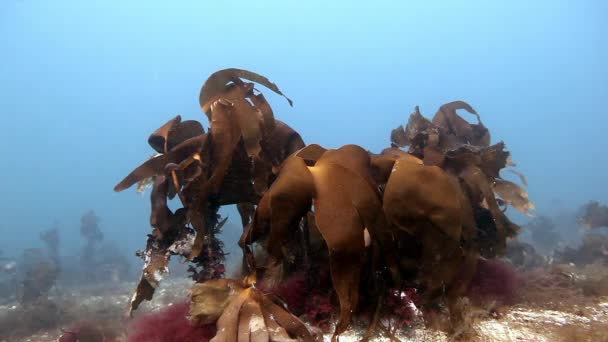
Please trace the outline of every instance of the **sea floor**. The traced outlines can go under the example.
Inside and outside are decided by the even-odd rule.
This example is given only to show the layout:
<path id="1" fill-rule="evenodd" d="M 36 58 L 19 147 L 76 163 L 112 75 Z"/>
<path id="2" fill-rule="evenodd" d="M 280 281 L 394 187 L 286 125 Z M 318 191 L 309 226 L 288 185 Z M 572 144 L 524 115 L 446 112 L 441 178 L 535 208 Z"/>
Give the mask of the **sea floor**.
<path id="1" fill-rule="evenodd" d="M 586 296 L 579 292 L 552 287 L 546 289 L 536 288 L 528 293 L 523 289 L 522 301 L 515 305 L 489 309 L 491 304 L 485 308 L 471 305 L 467 310 L 468 333 L 459 340 L 474 341 L 608 341 L 608 297 Z M 82 321 L 92 321 L 116 332 L 118 341 L 126 341 L 126 332 L 128 319 L 124 313 L 135 283 L 123 282 L 110 285 L 89 286 L 76 288 L 56 288 L 48 302 L 36 309 L 24 309 L 18 303 L 10 302 L 0 305 L 0 341 L 16 341 L 39 342 L 56 341 L 66 329 Z M 173 280 L 169 279 L 158 289 L 153 301 L 144 303 L 140 309 L 136 312 L 136 316 L 160 310 L 175 303 L 184 302 L 191 284 L 188 280 Z M 421 323 L 413 327 L 397 332 L 393 336 L 393 341 L 447 341 L 451 340 L 444 332 L 426 327 Z M 340 341 L 359 341 L 364 327 L 357 327 L 357 326 L 341 336 Z M 386 332 L 373 338 L 372 341 L 392 341 Z M 323 340 L 330 341 L 330 336 L 326 335 Z"/>

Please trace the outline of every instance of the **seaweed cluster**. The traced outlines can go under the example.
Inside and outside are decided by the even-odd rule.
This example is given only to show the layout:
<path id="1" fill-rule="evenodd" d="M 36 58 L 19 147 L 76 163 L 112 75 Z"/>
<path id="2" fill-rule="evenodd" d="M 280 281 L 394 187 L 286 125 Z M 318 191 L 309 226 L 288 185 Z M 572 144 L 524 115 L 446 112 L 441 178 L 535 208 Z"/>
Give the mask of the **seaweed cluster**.
<path id="1" fill-rule="evenodd" d="M 57 223 L 53 227 L 40 233 L 40 238 L 46 246 L 46 252 L 36 248 L 31 248 L 24 250 L 20 266 L 22 274 L 17 291 L 19 301 L 25 306 L 34 306 L 48 300 L 48 294 L 55 284 L 61 271 L 58 252 L 60 240 Z"/>
<path id="2" fill-rule="evenodd" d="M 129 262 L 122 252 L 121 253 L 115 245 L 111 243 L 102 244 L 104 238 L 104 234 L 100 227 L 100 219 L 93 210 L 89 210 L 81 216 L 80 223 L 81 221 L 80 229 L 81 237 L 85 240 L 80 255 L 80 265 L 81 281 L 86 282 L 100 282 L 111 281 L 116 282 L 122 279 L 125 279 L 129 271 Z"/>
<path id="3" fill-rule="evenodd" d="M 581 214 L 579 218 L 579 222 L 591 229 L 595 228 L 608 227 L 608 206 L 603 205 L 596 201 L 590 201 L 581 208 Z"/>
<path id="4" fill-rule="evenodd" d="M 254 87 L 254 82 L 284 96 L 277 86 L 261 75 L 241 69 L 225 69 L 212 74 L 201 89 L 199 103 L 209 122 L 208 132 L 199 122 L 176 116 L 150 135 L 148 142 L 157 154 L 135 169 L 114 188 L 121 191 L 137 184 L 139 192 L 148 184 L 152 184 L 150 224 L 153 228 L 141 257 L 145 263 L 142 275 L 129 307 L 131 313 L 145 300 L 151 299 L 157 286 L 167 272 L 170 256 L 178 255 L 190 260 L 193 280 L 190 310 L 193 324 L 217 324 L 217 334 L 212 340 L 230 341 L 238 339 L 273 341 L 291 339 L 315 340 L 315 333 L 299 316 L 303 310 L 278 294 L 281 286 L 298 274 L 305 274 L 303 290 L 310 299 L 326 297 L 338 313 L 333 339 L 347 329 L 355 315 L 370 317 L 366 338 L 379 331 L 391 334 L 383 324 L 383 318 L 397 315 L 401 322 L 410 318 L 411 311 L 394 309 L 399 299 L 412 297 L 423 312 L 430 311 L 445 299 L 454 329 L 461 321 L 457 300 L 466 294 L 481 258 L 494 258 L 505 253 L 507 239 L 516 235 L 520 228 L 505 216 L 506 207 L 510 206 L 526 214 L 534 208 L 524 188 L 501 177 L 500 172 L 513 164 L 503 142 L 491 144 L 490 134 L 473 108 L 461 100 L 442 105 L 432 119 L 425 118 L 416 107 L 405 128 L 401 126 L 391 132 L 391 146 L 376 154 L 356 145 L 346 145 L 336 149 L 328 149 L 316 144 L 306 144 L 295 130 L 275 118 L 269 103 Z M 216 213 L 221 205 L 237 204 L 244 228 L 239 244 L 243 251 L 243 279 L 224 279 L 223 246 L 216 236 L 225 221 Z M 471 124 L 456 113 L 462 109 L 476 116 L 478 123 Z M 170 210 L 167 202 L 175 198 L 182 203 L 176 211 Z M 256 243 L 265 253 L 256 253 Z"/>
<path id="5" fill-rule="evenodd" d="M 550 255 L 562 239 L 552 219 L 542 215 L 534 218 L 523 227 L 530 232 L 531 239 L 534 245 L 541 252 L 546 255 Z"/>
<path id="6" fill-rule="evenodd" d="M 581 266 L 597 262 L 608 266 L 608 236 L 604 234 L 594 233 L 588 233 L 583 238 L 581 245 L 576 248 L 571 247 L 567 247 L 555 251 L 555 259 L 560 262 L 565 263 L 572 263 Z"/>

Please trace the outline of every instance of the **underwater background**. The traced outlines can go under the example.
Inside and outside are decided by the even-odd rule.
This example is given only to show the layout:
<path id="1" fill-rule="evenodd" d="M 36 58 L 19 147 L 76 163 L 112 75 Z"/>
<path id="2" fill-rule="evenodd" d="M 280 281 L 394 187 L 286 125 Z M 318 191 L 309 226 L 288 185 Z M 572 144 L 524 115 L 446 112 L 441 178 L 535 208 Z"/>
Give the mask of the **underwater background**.
<path id="1" fill-rule="evenodd" d="M 471 104 L 491 131 L 493 142 L 503 140 L 529 185 L 527 190 L 537 209 L 535 214 L 553 217 L 564 246 L 580 242 L 580 229 L 558 218 L 575 211 L 590 200 L 608 203 L 608 169 L 605 102 L 608 98 L 608 3 L 604 1 L 230 1 L 133 1 L 3 0 L 0 7 L 0 95 L 3 141 L 0 145 L 0 219 L 0 247 L 3 259 L 17 260 L 27 248 L 43 248 L 40 233 L 56 225 L 60 235 L 59 256 L 63 259 L 77 258 L 85 244 L 80 231 L 82 215 L 92 210 L 98 216 L 104 243 L 124 256 L 131 268 L 127 281 L 136 281 L 142 263 L 133 253 L 145 247 L 144 235 L 149 233 L 149 199 L 134 192 L 116 193 L 111 189 L 127 172 L 153 154 L 145 139 L 161 124 L 178 114 L 209 126 L 196 100 L 202 84 L 216 70 L 233 67 L 259 72 L 280 85 L 282 91 L 294 101 L 293 107 L 272 92 L 264 91 L 276 117 L 297 130 L 306 143 L 317 143 L 329 149 L 352 143 L 378 153 L 390 144 L 390 130 L 405 123 L 416 105 L 429 117 L 444 103 L 461 99 Z M 236 242 L 242 231 L 236 210 L 231 207 L 221 209 L 230 218 L 223 232 L 230 266 L 240 262 L 240 251 Z M 517 223 L 524 225 L 531 219 L 510 209 L 507 214 Z"/>

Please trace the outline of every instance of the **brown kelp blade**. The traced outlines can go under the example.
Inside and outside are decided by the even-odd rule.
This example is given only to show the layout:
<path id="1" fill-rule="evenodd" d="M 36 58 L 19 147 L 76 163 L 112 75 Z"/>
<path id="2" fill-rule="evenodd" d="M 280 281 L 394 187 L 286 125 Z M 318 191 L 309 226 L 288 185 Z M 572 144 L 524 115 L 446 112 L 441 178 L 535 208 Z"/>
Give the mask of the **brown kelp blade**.
<path id="1" fill-rule="evenodd" d="M 364 225 L 348 193 L 343 190 L 353 185 L 348 180 L 357 174 L 341 166 L 329 163 L 321 165 L 321 159 L 316 167 L 310 167 L 314 178 L 316 194 L 315 199 L 315 217 L 317 226 L 330 251 L 330 269 L 333 286 L 338 296 L 340 307 L 340 317 L 335 330 L 335 336 L 345 331 L 351 319 L 353 311 L 356 307 L 359 296 L 359 277 L 362 265 L 362 259 L 365 249 Z"/>
<path id="2" fill-rule="evenodd" d="M 243 238 L 244 242 L 251 243 L 262 235 L 267 233 L 269 228 L 268 254 L 278 261 L 282 256 L 281 246 L 290 233 L 289 229 L 310 209 L 314 191 L 314 181 L 304 161 L 296 156 L 292 156 L 284 163 L 283 170 L 268 190 L 263 196 L 257 208 L 251 228 Z"/>
<path id="3" fill-rule="evenodd" d="M 154 177 L 153 187 L 150 196 L 151 206 L 150 225 L 158 231 L 155 231 L 155 235 L 159 238 L 168 231 L 171 225 L 171 219 L 173 214 L 167 205 L 167 194 L 169 182 L 167 178 L 163 175 Z"/>
<path id="4" fill-rule="evenodd" d="M 439 124 L 434 120 L 436 119 L 443 124 L 445 119 L 449 120 L 455 118 L 455 116 L 460 117 L 456 114 L 456 110 L 464 109 L 471 114 L 475 115 L 480 123 L 480 117 L 478 113 L 473 109 L 471 105 L 463 101 L 458 100 L 451 102 L 445 104 L 440 107 L 439 112 L 446 115 L 446 116 L 439 115 L 439 113 L 437 113 L 435 118 L 433 118 L 433 124 Z M 443 125 L 438 125 L 443 127 Z"/>
<path id="5" fill-rule="evenodd" d="M 496 178 L 500 178 L 499 174 L 501 170 L 507 166 L 510 152 L 506 150 L 504 142 L 501 141 L 493 145 L 481 148 L 479 153 L 481 161 L 481 163 L 479 166 L 485 174 L 493 179 Z"/>
<path id="6" fill-rule="evenodd" d="M 149 145 L 156 151 L 159 153 L 167 153 L 167 146 L 166 146 L 169 134 L 172 129 L 181 122 L 181 117 L 182 116 L 178 115 L 164 124 L 149 136 L 148 141 Z"/>
<path id="7" fill-rule="evenodd" d="M 259 110 L 262 115 L 263 119 L 264 135 L 266 136 L 270 135 L 273 130 L 274 130 L 276 125 L 274 117 L 273 111 L 269 104 L 262 93 L 256 95 L 252 94 L 248 94 L 247 98 L 252 102 L 255 107 Z"/>
<path id="8" fill-rule="evenodd" d="M 395 129 L 391 130 L 390 140 L 393 146 L 396 147 L 405 147 L 409 145 L 409 141 L 406 134 L 405 128 L 401 125 Z"/>
<path id="9" fill-rule="evenodd" d="M 185 141 L 166 154 L 161 155 L 148 160 L 134 170 L 118 184 L 114 187 L 114 191 L 119 192 L 128 188 L 134 184 L 148 178 L 165 173 L 165 166 L 171 163 L 178 164 L 196 153 L 200 153 L 206 140 L 206 135 L 201 135 Z"/>
<path id="10" fill-rule="evenodd" d="M 267 327 L 268 332 L 270 341 L 275 342 L 275 341 L 279 342 L 298 342 L 299 339 L 291 338 L 285 329 L 277 323 L 274 317 L 268 312 L 262 309 L 262 315 L 263 313 L 265 323 Z"/>
<path id="11" fill-rule="evenodd" d="M 266 156 L 269 160 L 273 167 L 277 167 L 293 153 L 305 147 L 305 144 L 300 134 L 288 125 L 279 120 L 275 120 L 275 127 L 269 135 L 263 140 L 263 148 Z"/>
<path id="12" fill-rule="evenodd" d="M 264 342 L 269 341 L 269 335 L 260 306 L 254 299 L 250 298 L 243 304 L 239 315 L 238 330 L 238 342 L 244 342 L 257 341 Z"/>
<path id="13" fill-rule="evenodd" d="M 305 342 L 313 342 L 314 340 L 310 332 L 302 321 L 281 307 L 276 304 L 266 296 L 261 296 L 261 306 L 262 310 L 269 313 L 271 317 L 291 335 Z"/>
<path id="14" fill-rule="evenodd" d="M 270 341 L 270 333 L 267 326 L 265 322 L 265 318 L 260 304 L 256 301 L 250 301 L 249 303 L 248 310 L 251 310 L 251 320 L 249 324 L 250 332 L 250 341 L 259 341 L 263 342 L 266 341 Z"/>
<path id="15" fill-rule="evenodd" d="M 211 340 L 211 342 L 218 342 L 237 341 L 239 321 L 239 315 L 243 305 L 250 297 L 250 292 L 253 290 L 249 288 L 242 291 L 230 301 L 219 318 L 216 323 L 217 329 L 217 333 Z"/>
<path id="16" fill-rule="evenodd" d="M 475 139 L 472 125 L 456 113 L 456 110 L 463 109 L 470 113 L 475 115 L 480 123 L 480 118 L 476 111 L 467 103 L 463 101 L 454 101 L 441 106 L 439 110 L 434 117 L 432 121 L 433 124 L 443 129 L 448 134 L 456 136 L 461 143 L 472 143 Z"/>
<path id="17" fill-rule="evenodd" d="M 528 186 L 527 180 L 525 176 L 522 172 L 512 169 L 510 169 L 506 170 L 518 176 L 520 180 L 524 186 Z"/>
<path id="18" fill-rule="evenodd" d="M 187 140 L 206 133 L 201 123 L 195 120 L 185 120 L 173 126 L 168 134 L 166 146 L 168 151 L 170 151 L 177 146 Z"/>
<path id="19" fill-rule="evenodd" d="M 267 78 L 257 73 L 242 69 L 230 68 L 218 71 L 212 74 L 206 81 L 202 87 L 199 97 L 199 103 L 204 112 L 208 112 L 210 104 L 209 102 L 211 99 L 224 91 L 226 86 L 229 82 L 233 82 L 237 79 L 245 79 L 262 85 L 282 96 L 285 97 L 291 106 L 293 105 L 293 101 L 283 94 L 276 84 L 272 82 Z"/>
<path id="20" fill-rule="evenodd" d="M 241 283 L 232 279 L 213 279 L 201 283 L 197 283 L 192 286 L 190 295 L 191 301 L 189 314 L 193 322 L 197 324 L 208 324 L 216 321 L 222 314 L 228 305 L 240 292 L 244 290 Z"/>
<path id="21" fill-rule="evenodd" d="M 535 209 L 534 204 L 528 199 L 528 193 L 522 188 L 518 185 L 512 182 L 500 179 L 496 179 L 494 183 L 493 188 L 494 192 L 500 196 L 504 200 L 514 208 L 524 214 L 529 216 L 533 216 L 529 211 Z"/>
<path id="22" fill-rule="evenodd" d="M 268 297 L 252 287 L 245 288 L 243 282 L 231 279 L 218 279 L 199 284 L 195 284 L 192 289 L 190 312 L 194 324 L 207 324 L 216 320 L 217 333 L 211 341 L 217 342 L 232 341 L 242 341 L 246 342 L 253 341 L 290 341 L 294 338 L 300 341 L 314 341 L 305 324 L 296 317 L 275 303 Z"/>
<path id="23" fill-rule="evenodd" d="M 394 145 L 400 147 L 410 146 L 410 148 L 422 146 L 426 144 L 426 140 L 433 140 L 433 146 L 437 144 L 436 138 L 431 139 L 432 136 L 436 136 L 438 128 L 429 120 L 422 116 L 417 105 L 414 112 L 410 116 L 403 132 L 399 133 L 399 127 L 391 134 L 399 134 L 391 138 L 396 140 L 391 142 Z"/>
<path id="24" fill-rule="evenodd" d="M 321 156 L 328 150 L 317 144 L 310 144 L 297 151 L 295 154 L 296 156 L 305 160 L 308 165 L 314 165 Z"/>
<path id="25" fill-rule="evenodd" d="M 244 93 L 242 97 L 231 99 L 233 105 L 232 112 L 240 129 L 245 149 L 250 157 L 259 156 L 261 149 L 260 142 L 263 138 L 263 130 L 262 130 L 264 119 L 261 114 L 261 112 L 251 105 L 245 98 Z"/>
<path id="26" fill-rule="evenodd" d="M 417 234 L 417 225 L 411 223 L 430 221 L 448 237 L 456 241 L 460 239 L 462 231 L 461 222 L 460 188 L 453 182 L 445 171 L 438 167 L 415 164 L 405 159 L 401 159 L 396 162 L 385 189 L 383 203 L 384 211 L 391 222 L 397 227 L 413 235 Z"/>
<path id="27" fill-rule="evenodd" d="M 132 315 L 132 312 L 135 311 L 144 300 L 148 300 L 148 301 L 152 300 L 155 290 L 155 288 L 150 284 L 146 278 L 142 275 L 139 281 L 135 291 L 130 302 L 129 303 L 127 311 L 129 315 Z"/>
<path id="28" fill-rule="evenodd" d="M 140 304 L 145 300 L 151 300 L 155 291 L 163 277 L 167 274 L 170 255 L 166 249 L 159 246 L 159 244 L 151 237 L 149 237 L 145 253 L 146 253 L 146 262 L 140 280 L 128 306 L 128 313 L 130 314 L 139 307 Z"/>
<path id="29" fill-rule="evenodd" d="M 236 119 L 233 106 L 219 102 L 211 105 L 210 114 L 211 122 L 210 122 L 212 138 L 211 161 L 213 168 L 203 197 L 212 194 L 216 194 L 220 187 L 231 165 L 234 154 L 241 137 L 240 127 L 234 123 Z"/>

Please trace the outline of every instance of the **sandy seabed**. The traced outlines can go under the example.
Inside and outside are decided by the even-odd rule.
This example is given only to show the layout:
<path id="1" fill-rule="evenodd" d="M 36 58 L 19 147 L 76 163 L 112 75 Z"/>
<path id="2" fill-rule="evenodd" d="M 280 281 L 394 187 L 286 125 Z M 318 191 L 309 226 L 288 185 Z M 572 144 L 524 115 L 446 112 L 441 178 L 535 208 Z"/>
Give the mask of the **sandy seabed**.
<path id="1" fill-rule="evenodd" d="M 477 306 L 468 309 L 467 319 L 470 329 L 466 337 L 459 340 L 476 341 L 537 341 L 541 342 L 566 341 L 608 341 L 608 297 L 595 297 L 569 293 L 561 293 L 552 288 L 548 291 L 555 291 L 553 300 L 546 292 L 542 303 L 523 302 L 496 310 L 488 310 Z M 114 329 L 122 332 L 119 341 L 126 341 L 126 324 L 125 309 L 131 296 L 131 291 L 135 284 L 126 282 L 107 286 L 92 286 L 75 289 L 59 288 L 54 290 L 50 300 L 62 309 L 57 315 L 63 315 L 53 328 L 40 328 L 34 333 L 12 338 L 10 330 L 24 324 L 26 319 L 39 320 L 41 317 L 23 316 L 23 310 L 17 303 L 9 302 L 0 306 L 0 341 L 20 341 L 29 342 L 56 341 L 62 333 L 62 328 L 67 329 L 80 320 L 94 320 L 116 325 Z M 167 280 L 158 291 L 153 301 L 147 302 L 136 312 L 136 316 L 157 311 L 167 306 L 183 301 L 187 296 L 191 281 L 185 280 Z M 413 327 L 397 332 L 394 336 L 401 341 L 447 341 L 452 340 L 442 331 L 424 327 L 424 324 L 420 323 Z M 359 341 L 363 328 L 354 323 L 353 328 L 340 337 L 340 341 Z M 391 341 L 387 335 L 378 335 L 371 341 Z M 326 335 L 323 340 L 330 341 L 330 335 Z"/>

